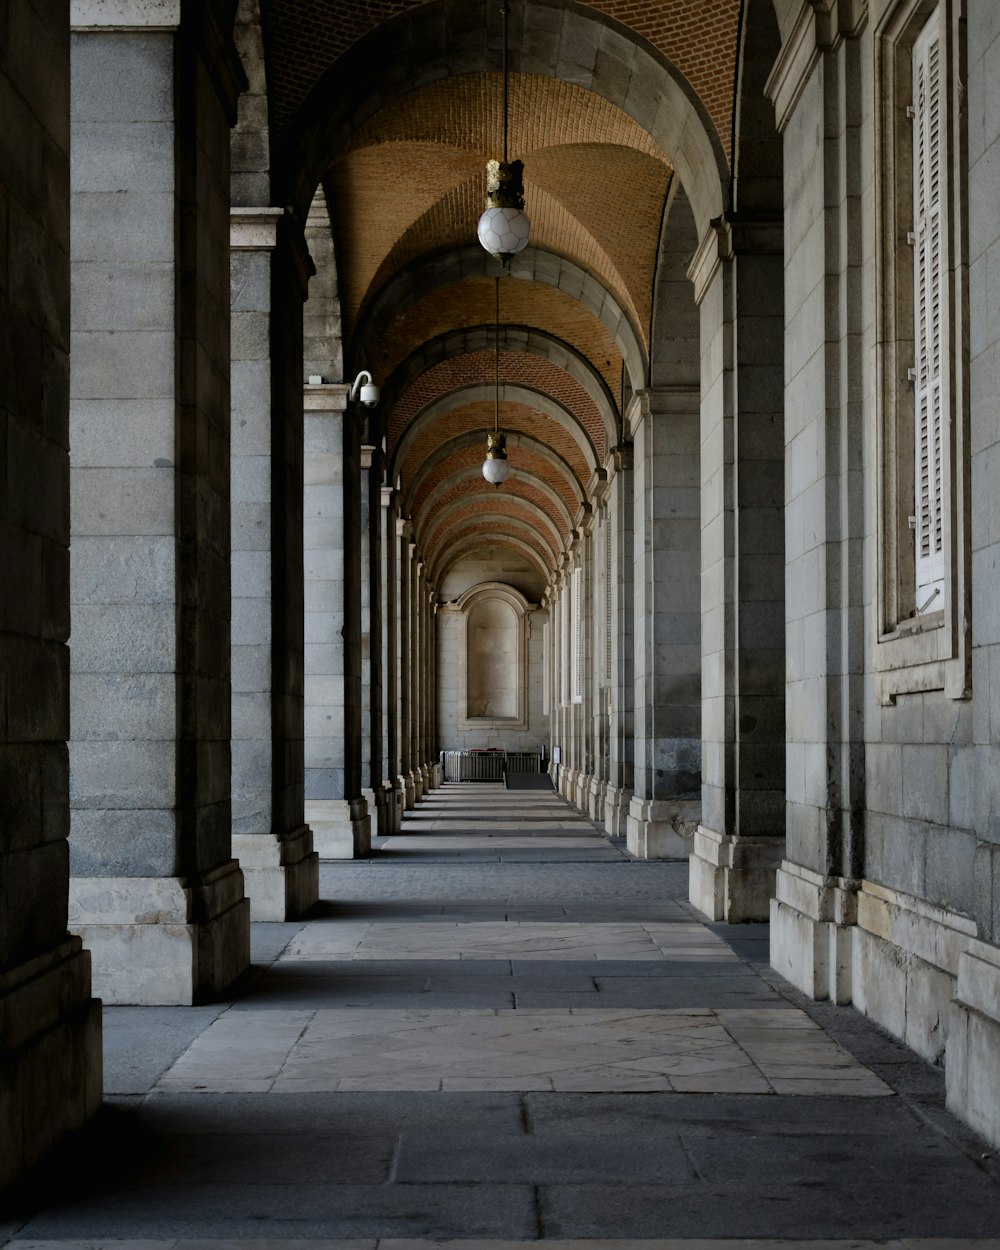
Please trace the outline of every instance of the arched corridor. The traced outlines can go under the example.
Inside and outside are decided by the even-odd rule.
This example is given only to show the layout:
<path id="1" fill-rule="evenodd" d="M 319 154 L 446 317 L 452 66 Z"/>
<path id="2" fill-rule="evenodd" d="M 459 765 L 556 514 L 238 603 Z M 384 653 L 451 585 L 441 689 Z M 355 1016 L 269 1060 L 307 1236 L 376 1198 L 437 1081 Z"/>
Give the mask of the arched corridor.
<path id="1" fill-rule="evenodd" d="M 1000 585 L 1000 194 L 1000 6 L 996 0 L 0 0 L 0 1191 L 31 1214 L 3 1237 L 82 1235 L 165 1238 L 250 1237 L 217 1195 L 315 1237 L 544 1239 L 743 1235 L 919 1238 L 991 1231 L 1000 1122 Z M 169 1193 L 195 1218 L 154 1228 Z"/>
<path id="2" fill-rule="evenodd" d="M 975 1237 L 978 1250 L 1000 1244 L 1000 1168 L 943 1108 L 943 1078 L 850 1009 L 813 1004 L 767 970 L 767 928 L 706 923 L 686 901 L 686 875 L 680 864 L 636 862 L 554 794 L 464 783 L 439 788 L 407 817 L 376 858 L 323 867 L 324 904 L 314 920 L 255 925 L 253 978 L 231 1003 L 199 1008 L 119 1007 L 105 1012 L 108 1106 L 74 1149 L 74 1179 L 57 1199 L 43 1177 L 35 1201 L 7 1226 L 10 1250 L 205 1246 L 306 1247 L 434 1244 L 443 1238 L 486 1243 L 642 1238 L 672 1248 L 696 1239 L 774 1238 L 762 1244 L 827 1247 L 920 1246 L 924 1237 Z"/>

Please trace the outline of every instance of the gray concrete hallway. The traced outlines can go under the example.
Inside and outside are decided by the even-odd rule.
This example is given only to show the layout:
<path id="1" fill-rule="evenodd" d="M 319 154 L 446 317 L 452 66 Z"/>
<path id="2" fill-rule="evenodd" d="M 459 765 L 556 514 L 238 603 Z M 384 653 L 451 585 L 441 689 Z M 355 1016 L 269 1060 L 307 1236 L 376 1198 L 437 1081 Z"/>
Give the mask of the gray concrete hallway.
<path id="1" fill-rule="evenodd" d="M 103 1113 L 16 1195 L 0 1228 L 0 1243 L 18 1250 L 245 1246 L 420 1250 L 420 1244 L 535 1241 L 716 1247 L 791 1245 L 903 1246 L 1000 1248 L 1000 1169 L 984 1145 L 945 1111 L 943 1077 L 851 1009 L 808 1002 L 768 969 L 766 927 L 703 924 L 687 902 L 687 864 L 636 862 L 554 794 L 456 783 L 430 793 L 368 860 L 324 863 L 321 907 L 307 922 L 256 924 L 253 976 L 236 1000 L 194 1008 L 111 1008 L 105 1012 L 107 1100 Z"/>

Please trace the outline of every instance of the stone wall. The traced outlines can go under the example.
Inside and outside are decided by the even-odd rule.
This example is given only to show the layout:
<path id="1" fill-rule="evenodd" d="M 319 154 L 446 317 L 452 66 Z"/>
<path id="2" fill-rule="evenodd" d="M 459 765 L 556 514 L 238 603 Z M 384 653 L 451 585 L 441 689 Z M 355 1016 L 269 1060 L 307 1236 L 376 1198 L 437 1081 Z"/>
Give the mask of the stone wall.
<path id="1" fill-rule="evenodd" d="M 90 997 L 90 956 L 67 931 L 68 845 L 69 615 L 69 24 L 67 3 L 11 0 L 0 9 L 0 105 L 6 130 L 0 156 L 0 444 L 4 448 L 5 482 L 0 495 L 0 1032 L 0 1187 L 9 1184 L 67 1132 L 79 1128 L 100 1105 L 102 1092 L 100 1003 Z"/>

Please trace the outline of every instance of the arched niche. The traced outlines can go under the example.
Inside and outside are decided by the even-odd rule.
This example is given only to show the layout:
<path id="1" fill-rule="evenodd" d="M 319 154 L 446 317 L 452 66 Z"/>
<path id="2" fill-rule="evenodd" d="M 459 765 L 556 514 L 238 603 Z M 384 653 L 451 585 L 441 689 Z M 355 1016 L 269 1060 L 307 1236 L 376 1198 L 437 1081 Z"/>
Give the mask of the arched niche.
<path id="1" fill-rule="evenodd" d="M 527 652 L 530 616 L 534 606 L 512 586 L 492 582 L 481 584 L 465 592 L 451 607 L 465 618 L 458 635 L 464 645 L 458 658 L 458 709 L 462 728 L 522 732 L 528 729 L 528 675 Z"/>

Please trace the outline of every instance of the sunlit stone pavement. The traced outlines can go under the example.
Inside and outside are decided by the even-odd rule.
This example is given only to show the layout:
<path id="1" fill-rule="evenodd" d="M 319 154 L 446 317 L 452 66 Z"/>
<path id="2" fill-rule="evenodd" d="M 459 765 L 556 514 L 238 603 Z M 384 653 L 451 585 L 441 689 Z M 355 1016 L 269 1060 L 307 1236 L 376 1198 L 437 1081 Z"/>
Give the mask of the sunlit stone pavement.
<path id="1" fill-rule="evenodd" d="M 686 903 L 686 864 L 638 863 L 555 796 L 468 783 L 433 792 L 370 860 L 323 865 L 323 904 L 308 921 L 254 926 L 254 976 L 235 1000 L 193 1008 L 114 1008 L 105 1016 L 108 1104 L 99 1120 L 54 1163 L 73 1178 L 55 1206 L 44 1176 L 5 1214 L 0 1244 L 23 1250 L 199 1250 L 227 1246 L 256 1250 L 515 1250 L 543 1239 L 556 1250 L 870 1250 L 1000 1250 L 1000 1170 L 984 1145 L 944 1111 L 943 1077 L 851 1009 L 807 1002 L 768 969 L 766 926 L 704 925 Z"/>

